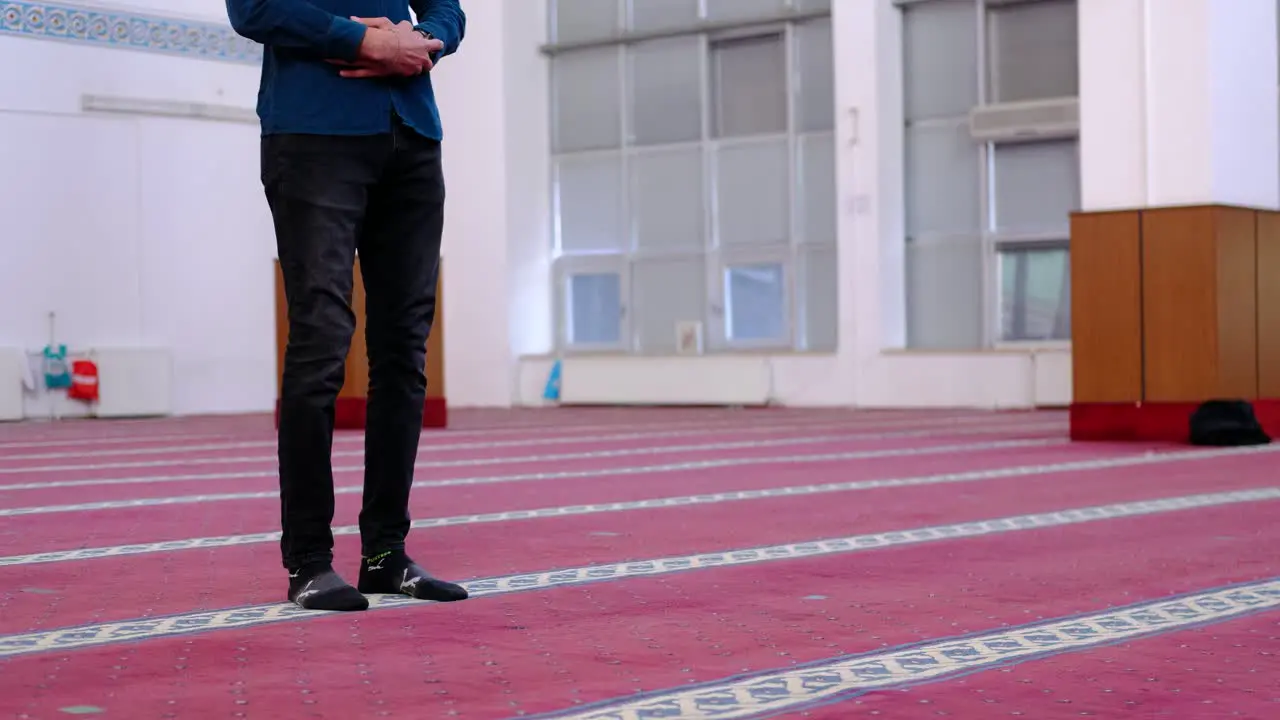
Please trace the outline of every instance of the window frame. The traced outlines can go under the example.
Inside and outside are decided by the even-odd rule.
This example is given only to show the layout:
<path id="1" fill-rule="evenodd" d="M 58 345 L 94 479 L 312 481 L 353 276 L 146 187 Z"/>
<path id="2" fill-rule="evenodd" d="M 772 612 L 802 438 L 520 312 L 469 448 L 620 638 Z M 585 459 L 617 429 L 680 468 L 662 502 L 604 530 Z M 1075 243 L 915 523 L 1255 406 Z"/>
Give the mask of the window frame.
<path id="1" fill-rule="evenodd" d="M 743 246 L 717 249 L 712 267 L 716 268 L 714 282 L 708 285 L 709 315 L 710 322 L 706 328 L 706 339 L 708 347 L 714 350 L 748 351 L 785 350 L 797 347 L 800 320 L 797 316 L 796 287 L 798 256 L 792 246 Z M 783 335 L 775 339 L 740 340 L 732 338 L 730 328 L 732 321 L 730 290 L 728 275 L 732 268 L 757 265 L 777 265 L 781 268 L 782 292 Z"/>
<path id="2" fill-rule="evenodd" d="M 563 255 L 553 260 L 554 296 L 557 310 L 555 316 L 557 346 L 576 354 L 611 354 L 628 351 L 634 344 L 630 307 L 631 292 L 630 264 L 624 254 L 595 254 L 591 255 Z M 573 343 L 573 304 L 570 281 L 575 275 L 614 274 L 619 275 L 619 340 L 615 343 Z"/>
<path id="3" fill-rule="evenodd" d="M 984 300 L 988 325 L 985 331 L 984 343 L 991 348 L 1034 348 L 1045 347 L 1047 343 L 1069 344 L 1071 340 L 1027 340 L 1006 338 L 1003 329 L 1003 287 L 1001 271 L 1002 254 L 1009 251 L 1039 249 L 1043 250 L 1066 249 L 1070 263 L 1070 234 L 1069 217 L 1058 231 L 1027 232 L 1023 233 L 999 231 L 997 217 L 998 208 L 995 198 L 996 168 L 996 147 L 1013 143 L 984 143 L 988 167 L 986 175 L 988 179 L 984 186 L 989 212 L 983 231 L 985 243 L 990 247 L 984 251 Z M 1076 165 L 1079 169 L 1079 135 L 1069 139 L 1059 138 L 1048 142 L 1070 142 L 1074 144 Z M 1036 2 L 1041 0 L 995 0 L 1004 3 Z"/>
<path id="4" fill-rule="evenodd" d="M 795 252 L 795 261 L 792 266 L 794 275 L 790 295 L 793 305 L 791 330 L 793 334 L 795 346 L 799 352 L 836 352 L 839 348 L 841 334 L 839 328 L 841 285 L 839 278 L 839 265 L 840 253 L 837 245 L 830 243 L 812 243 L 801 245 Z M 810 275 L 814 267 L 808 263 L 811 256 L 830 253 L 835 276 L 832 301 L 829 307 L 834 338 L 833 346 L 816 346 L 814 328 L 810 323 L 810 290 L 818 286 Z"/>
<path id="5" fill-rule="evenodd" d="M 997 332 L 993 347 L 1006 349 L 1023 348 L 1037 349 L 1070 346 L 1070 339 L 1049 338 L 1035 339 L 1006 338 L 1003 331 L 1003 287 L 1001 265 L 1005 260 L 1004 254 L 1021 251 L 1047 251 L 1066 250 L 1068 267 L 1070 262 L 1070 239 L 1060 234 L 1045 234 L 1016 236 L 1010 235 L 1002 237 L 997 243 L 993 271 L 997 279 L 995 283 L 996 305 L 998 314 L 995 320 Z M 1066 293 L 1070 305 L 1070 278 L 1068 274 Z"/>
<path id="6" fill-rule="evenodd" d="M 707 114 L 704 141 L 740 140 L 765 135 L 794 134 L 793 86 L 799 85 L 794 73 L 793 31 L 795 23 L 779 23 L 712 32 L 703 36 L 704 66 L 706 84 L 704 97 Z M 783 83 L 784 127 L 777 131 L 741 134 L 725 134 L 722 124 L 724 116 L 723 97 L 722 57 L 717 53 L 721 46 L 752 42 L 771 41 L 775 39 L 779 41 L 783 62 Z"/>
<path id="7" fill-rule="evenodd" d="M 642 253 L 633 253 L 625 259 L 628 286 L 627 318 L 633 318 L 635 314 L 628 309 L 640 305 L 635 301 L 636 291 L 635 273 L 638 267 L 651 262 L 691 260 L 701 262 L 703 272 L 703 294 L 698 311 L 689 321 L 698 322 L 701 326 L 704 351 L 709 347 L 708 334 L 712 309 L 707 302 L 716 268 L 711 254 L 707 251 L 697 252 L 674 250 L 670 251 L 650 251 Z M 630 323 L 630 340 L 625 352 L 639 356 L 663 356 L 669 354 L 646 346 L 638 322 Z M 670 329 L 674 338 L 677 331 L 674 324 Z"/>
<path id="8" fill-rule="evenodd" d="M 556 308 L 556 351 L 565 354 L 654 355 L 639 339 L 640 320 L 636 316 L 636 269 L 645 261 L 686 259 L 700 261 L 705 269 L 705 298 L 699 313 L 705 353 L 768 352 L 804 352 L 801 327 L 806 325 L 797 285 L 803 253 L 827 250 L 838 256 L 839 249 L 834 237 L 828 242 L 801 242 L 803 223 L 799 201 L 805 189 L 800 187 L 802 142 L 806 136 L 835 137 L 834 106 L 830 128 L 801 132 L 798 126 L 799 105 L 811 92 L 796 75 L 799 60 L 796 36 L 798 24 L 818 20 L 831 17 L 830 7 L 802 8 L 794 4 L 776 16 L 713 22 L 706 20 L 706 2 L 699 2 L 699 21 L 696 26 L 632 32 L 634 0 L 617 0 L 621 25 L 615 37 L 572 41 L 542 49 L 551 55 L 590 49 L 618 49 L 617 73 L 621 90 L 619 147 L 562 151 L 552 142 L 552 266 Z M 702 124 L 700 139 L 687 142 L 637 144 L 633 126 L 633 46 L 646 41 L 692 35 L 699 38 Z M 781 142 L 785 143 L 787 186 L 784 237 L 775 242 L 720 246 L 717 177 L 717 153 L 722 147 Z M 701 248 L 639 248 L 632 172 L 638 156 L 697 146 L 701 149 L 704 235 Z M 721 115 L 718 106 L 716 43 L 777 36 L 781 39 L 783 94 L 785 125 L 781 132 L 719 135 L 713 125 Z M 560 202 L 560 161 L 575 155 L 605 155 L 619 152 L 622 164 L 624 235 L 620 250 L 564 250 Z M 785 340 L 730 341 L 725 293 L 729 268 L 746 264 L 780 265 L 782 270 Z M 621 279 L 620 343 L 572 343 L 571 277 L 595 272 L 617 273 Z M 560 133 L 556 104 L 557 80 L 552 72 L 551 134 L 555 139 Z M 548 18 L 554 42 L 558 0 L 550 1 Z M 838 308 L 832 308 L 832 317 L 838 319 Z M 834 82 L 834 71 L 826 82 Z"/>
<path id="9" fill-rule="evenodd" d="M 981 310 L 981 335 L 978 349 L 1057 346 L 1071 341 L 1036 341 L 1004 340 L 1003 335 L 1000 264 L 1002 252 L 1029 244 L 1049 249 L 1065 245 L 1069 253 L 1069 219 L 1065 218 L 1061 232 L 1018 234 L 999 231 L 996 221 L 995 186 L 996 147 L 1015 141 L 975 142 L 979 159 L 978 180 L 980 239 L 982 247 Z M 1047 2 L 1058 2 L 1062 0 L 966 0 L 973 3 L 976 38 L 977 104 L 971 109 L 1000 106 L 1005 103 L 993 102 L 993 60 L 990 56 L 991 30 L 989 22 L 991 8 Z M 913 6 L 950 1 L 946 0 L 893 0 L 901 15 Z M 914 235 L 918 241 L 953 233 L 912 233 L 908 229 L 903 238 L 904 244 Z M 1053 140 L 1075 142 L 1077 164 L 1079 160 L 1079 132 Z M 919 123 L 943 122 L 943 118 L 910 121 L 904 116 L 904 129 Z M 909 201 L 909 193 L 904 196 L 904 214 Z M 904 178 L 908 190 L 910 182 Z"/>
<path id="10" fill-rule="evenodd" d="M 563 256 L 585 256 L 608 255 L 629 252 L 633 241 L 627 232 L 626 221 L 629 216 L 630 205 L 628 156 L 625 151 L 620 149 L 597 149 L 553 154 L 549 164 L 551 195 L 551 257 L 553 261 Z M 620 190 L 619 207 L 623 227 L 621 236 L 625 242 L 617 249 L 602 249 L 565 251 L 563 245 L 562 182 L 564 161 L 569 160 L 613 157 L 617 156 L 619 160 L 619 186 Z"/>
<path id="11" fill-rule="evenodd" d="M 1022 6 L 1028 6 L 1040 3 L 1059 3 L 1068 2 L 1075 4 L 1079 0 L 978 0 L 980 15 L 979 21 L 982 29 L 979 41 L 983 44 L 980 48 L 986 65 L 982 68 L 982 81 L 985 87 L 983 99 L 996 95 L 994 88 L 998 87 L 1000 78 L 998 71 L 1000 66 L 999 58 L 994 56 L 994 34 L 990 31 L 994 14 L 992 10 Z M 997 105 L 1009 102 L 1025 102 L 1023 101 L 997 101 L 990 103 Z M 1078 80 L 1077 78 L 1077 92 L 1074 97 L 1079 97 Z M 1077 41 L 1077 64 L 1079 51 Z"/>

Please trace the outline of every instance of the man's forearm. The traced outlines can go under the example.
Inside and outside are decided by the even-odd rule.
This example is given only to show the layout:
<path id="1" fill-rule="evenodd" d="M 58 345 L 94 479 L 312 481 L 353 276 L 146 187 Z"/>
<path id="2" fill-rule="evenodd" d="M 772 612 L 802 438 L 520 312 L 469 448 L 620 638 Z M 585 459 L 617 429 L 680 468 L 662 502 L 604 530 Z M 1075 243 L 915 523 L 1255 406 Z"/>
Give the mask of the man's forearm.
<path id="1" fill-rule="evenodd" d="M 225 0 L 231 26 L 239 34 L 262 45 L 312 51 L 325 57 L 349 60 L 356 60 L 367 28 L 360 23 L 332 14 L 304 0 Z"/>
<path id="2" fill-rule="evenodd" d="M 454 53 L 458 48 L 465 35 L 466 17 L 457 0 L 413 0 L 410 4 L 418 21 L 417 27 L 429 33 L 444 44 L 443 49 L 432 58 L 436 60 L 442 57 Z"/>

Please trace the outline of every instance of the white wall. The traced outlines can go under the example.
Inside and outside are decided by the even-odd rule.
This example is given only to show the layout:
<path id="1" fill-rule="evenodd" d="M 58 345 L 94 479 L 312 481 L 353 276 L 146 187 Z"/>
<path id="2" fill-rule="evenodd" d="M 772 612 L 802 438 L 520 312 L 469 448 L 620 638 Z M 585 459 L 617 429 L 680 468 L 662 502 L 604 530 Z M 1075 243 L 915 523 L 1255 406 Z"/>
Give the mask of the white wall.
<path id="1" fill-rule="evenodd" d="M 107 346 L 161 345 L 172 349 L 175 375 L 173 406 L 180 412 L 267 410 L 274 399 L 274 368 L 271 261 L 274 245 L 257 175 L 257 130 L 254 126 L 175 119 L 88 116 L 79 111 L 82 93 L 253 106 L 258 70 L 247 65 L 0 35 L 0 63 L 13 70 L 0 85 L 0 209 L 5 221 L 0 242 L 0 346 L 38 349 L 48 340 L 47 312 L 56 311 L 58 338 L 73 350 Z M 192 17 L 224 22 L 225 10 L 220 0 L 185 0 L 177 9 Z M 152 7 L 174 7 L 171 1 L 151 0 Z"/>
<path id="2" fill-rule="evenodd" d="M 16 73 L 0 87 L 0 206 L 6 220 L 0 243 L 0 347 L 37 349 L 47 342 L 47 313 L 57 312 L 58 339 L 75 350 L 107 345 L 158 345 L 170 348 L 174 358 L 174 406 L 178 413 L 268 411 L 275 401 L 273 234 L 259 179 L 258 127 L 196 120 L 87 115 L 79 110 L 83 93 L 254 107 L 259 73 L 257 66 L 0 34 L 0 59 L 9 67 L 42 68 L 38 73 Z M 453 404 L 505 406 L 516 397 L 516 353 L 550 350 L 546 138 L 546 68 L 538 51 L 546 10 L 542 1 L 471 0 L 465 4 L 470 24 L 462 52 L 441 64 L 436 80 L 444 114 L 448 194 L 445 277 L 448 391 Z M 138 0 L 106 6 L 226 24 L 221 0 Z"/>
<path id="3" fill-rule="evenodd" d="M 549 352 L 552 341 L 550 277 L 549 69 L 539 48 L 546 38 L 546 0 L 468 0 L 462 4 L 468 19 L 467 35 L 457 55 L 447 58 L 433 74 L 444 125 L 446 179 L 448 188 L 444 248 L 445 365 L 447 394 L 451 405 L 508 407 L 519 397 L 517 356 Z"/>
<path id="4" fill-rule="evenodd" d="M 1081 165 L 1084 209 L 1095 210 L 1151 205 L 1222 203 L 1274 209 L 1280 202 L 1280 151 L 1276 21 L 1277 3 L 1273 0 L 1240 0 L 1229 5 L 1203 0 L 1145 6 L 1108 0 L 1079 0 L 1081 45 L 1096 49 L 1081 56 Z"/>
<path id="5" fill-rule="evenodd" d="M 258 177 L 257 127 L 184 120 L 87 117 L 78 108 L 82 92 L 253 106 L 259 70 L 251 66 L 0 35 L 0 59 L 9 67 L 48 68 L 40 73 L 10 73 L 0 87 L 0 208 L 7 220 L 0 241 L 0 346 L 42 347 L 47 310 L 58 311 L 60 337 L 70 345 L 167 345 L 174 353 L 175 407 L 181 413 L 269 410 L 275 396 L 272 270 L 274 240 Z M 896 17 L 889 0 L 834 3 L 840 249 L 839 350 L 834 354 L 720 359 L 597 359 L 578 385 L 589 401 L 623 400 L 619 388 L 660 381 L 667 397 L 691 402 L 742 395 L 741 388 L 714 387 L 717 378 L 767 378 L 750 386 L 769 401 L 802 405 L 1026 405 L 1043 398 L 1069 398 L 1069 356 L 1012 352 L 949 354 L 900 352 L 904 337 L 901 81 Z M 465 0 L 469 31 L 459 53 L 445 60 L 434 74 L 444 122 L 447 195 L 444 278 L 447 392 L 455 406 L 499 406 L 539 402 L 552 348 L 549 217 L 548 62 L 537 50 L 546 40 L 546 0 Z M 134 0 L 131 5 L 225 23 L 222 0 Z"/>

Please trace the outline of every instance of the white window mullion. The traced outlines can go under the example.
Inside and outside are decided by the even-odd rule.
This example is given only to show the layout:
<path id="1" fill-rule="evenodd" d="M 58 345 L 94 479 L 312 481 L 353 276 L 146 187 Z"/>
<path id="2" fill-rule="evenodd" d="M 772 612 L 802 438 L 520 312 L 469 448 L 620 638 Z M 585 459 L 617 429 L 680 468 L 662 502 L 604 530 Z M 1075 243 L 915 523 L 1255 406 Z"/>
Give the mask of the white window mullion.
<path id="1" fill-rule="evenodd" d="M 717 102 L 713 89 L 712 77 L 715 67 L 710 39 L 704 34 L 701 38 L 701 67 L 703 107 L 702 137 L 704 180 L 704 187 L 707 199 L 705 221 L 706 233 L 704 285 L 705 295 L 700 330 L 702 346 L 705 350 L 719 345 L 718 327 L 723 323 L 724 309 L 717 291 L 720 248 L 721 247 L 714 151 L 711 141 L 713 133 L 713 118 L 718 116 L 718 108 L 713 108 L 713 103 Z M 699 17 L 707 17 L 707 0 L 699 0 Z"/>

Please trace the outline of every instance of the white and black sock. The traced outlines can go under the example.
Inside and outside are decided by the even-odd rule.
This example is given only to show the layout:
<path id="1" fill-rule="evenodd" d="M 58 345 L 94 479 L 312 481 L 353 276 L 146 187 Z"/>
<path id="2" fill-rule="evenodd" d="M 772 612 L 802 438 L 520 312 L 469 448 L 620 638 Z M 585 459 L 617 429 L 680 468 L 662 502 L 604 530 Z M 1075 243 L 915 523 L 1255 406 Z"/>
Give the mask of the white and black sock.
<path id="1" fill-rule="evenodd" d="M 289 574 L 288 600 L 306 609 L 333 611 L 362 611 L 367 609 L 369 604 L 367 598 L 344 580 L 327 563 L 303 566 Z"/>
<path id="2" fill-rule="evenodd" d="M 435 578 L 416 564 L 401 550 L 378 553 L 363 559 L 360 570 L 358 584 L 359 591 L 368 594 L 403 594 L 418 599 L 439 602 L 453 602 L 468 598 L 468 591 L 460 585 Z"/>

